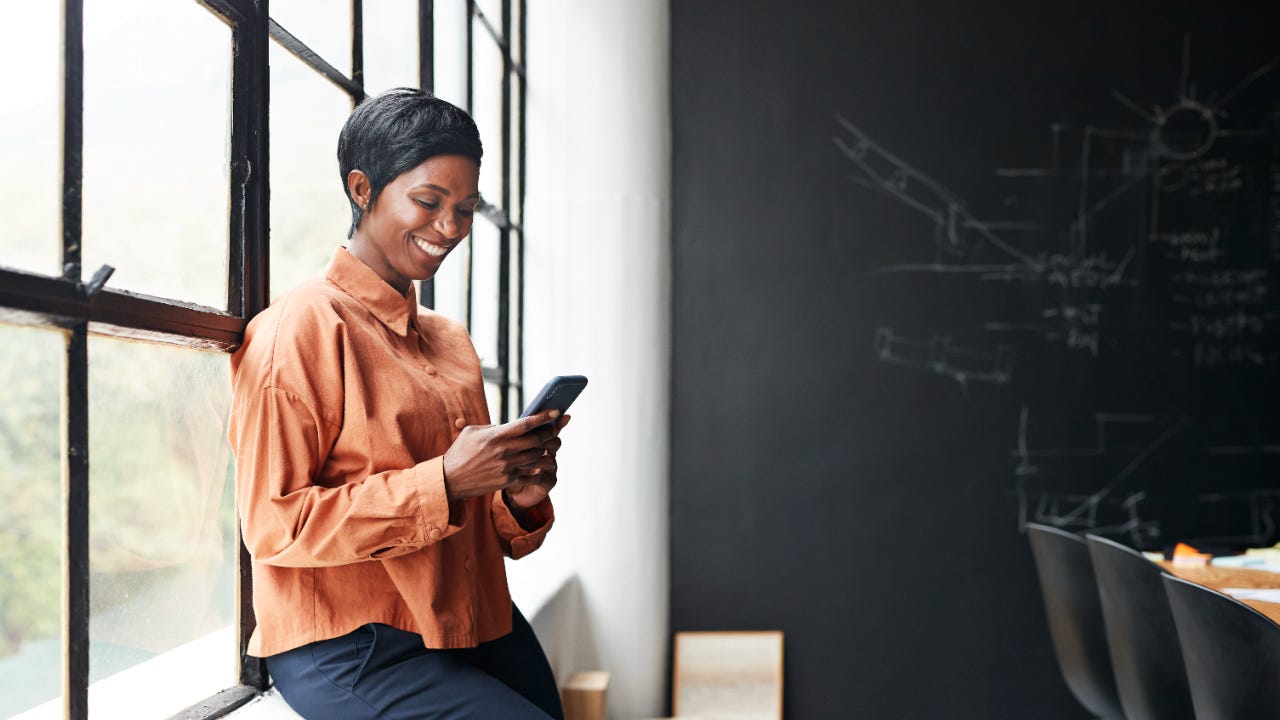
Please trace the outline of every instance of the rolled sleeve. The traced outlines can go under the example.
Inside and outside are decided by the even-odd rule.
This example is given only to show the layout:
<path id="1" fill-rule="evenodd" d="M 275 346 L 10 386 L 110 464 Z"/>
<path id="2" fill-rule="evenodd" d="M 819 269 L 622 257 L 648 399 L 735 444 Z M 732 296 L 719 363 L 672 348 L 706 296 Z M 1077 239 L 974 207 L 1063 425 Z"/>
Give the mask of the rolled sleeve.
<path id="1" fill-rule="evenodd" d="M 492 521 L 504 553 L 513 559 L 519 559 L 535 551 L 542 545 L 548 532 L 554 521 L 554 509 L 549 497 L 527 511 L 522 516 L 523 523 L 517 519 L 504 501 L 500 491 L 493 494 L 491 504 Z"/>

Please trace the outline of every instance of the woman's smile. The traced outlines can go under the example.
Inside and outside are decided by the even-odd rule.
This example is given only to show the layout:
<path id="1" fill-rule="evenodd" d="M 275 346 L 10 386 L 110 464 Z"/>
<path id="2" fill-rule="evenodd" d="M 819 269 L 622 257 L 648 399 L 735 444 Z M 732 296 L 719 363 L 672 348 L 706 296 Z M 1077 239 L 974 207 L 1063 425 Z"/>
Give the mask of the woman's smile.
<path id="1" fill-rule="evenodd" d="M 445 245 L 435 244 L 416 236 L 412 236 L 412 240 L 417 247 L 430 256 L 434 258 L 442 258 L 449 253 L 456 243 Z"/>

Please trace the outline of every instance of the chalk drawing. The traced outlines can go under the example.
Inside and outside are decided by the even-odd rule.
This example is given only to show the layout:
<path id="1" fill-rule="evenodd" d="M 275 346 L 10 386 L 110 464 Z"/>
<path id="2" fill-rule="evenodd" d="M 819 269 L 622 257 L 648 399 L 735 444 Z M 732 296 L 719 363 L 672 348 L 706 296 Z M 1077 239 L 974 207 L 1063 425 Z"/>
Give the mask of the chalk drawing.
<path id="1" fill-rule="evenodd" d="M 1099 510 L 1106 502 L 1126 508 L 1129 516 L 1122 524 L 1123 531 L 1131 533 L 1135 542 L 1148 539 L 1135 533 L 1158 531 L 1158 526 L 1142 521 L 1136 513 L 1136 503 L 1144 496 L 1138 488 L 1124 493 L 1125 485 L 1148 459 L 1188 425 L 1190 417 L 1180 414 L 1137 414 L 1095 413 L 1094 418 L 1094 443 L 1089 446 L 1068 448 L 1064 447 L 1032 448 L 1028 441 L 1030 408 L 1023 405 L 1020 414 L 1016 449 L 1011 454 L 1017 463 L 1014 469 L 1019 506 L 1020 525 L 1029 518 L 1058 527 L 1095 531 L 1099 529 Z M 1064 460 L 1114 458 L 1124 463 L 1121 467 L 1108 475 L 1100 488 L 1087 494 L 1056 492 L 1052 490 L 1032 491 L 1026 486 L 1029 479 L 1040 474 L 1044 466 Z M 1150 439 L 1133 446 L 1120 446 L 1110 437 L 1118 427 L 1145 430 Z M 1032 500 L 1036 501 L 1034 513 L 1030 509 Z M 1106 526 L 1108 530 L 1116 530 L 1115 526 Z"/>
<path id="2" fill-rule="evenodd" d="M 882 327 L 875 330 L 874 349 L 876 356 L 881 362 L 923 370 L 951 379 L 965 389 L 971 381 L 1004 386 L 1011 380 L 1014 361 L 1012 349 L 1006 346 L 999 346 L 994 353 L 982 352 L 953 345 L 949 336 L 935 335 L 927 340 L 909 339 L 898 335 L 890 328 Z"/>

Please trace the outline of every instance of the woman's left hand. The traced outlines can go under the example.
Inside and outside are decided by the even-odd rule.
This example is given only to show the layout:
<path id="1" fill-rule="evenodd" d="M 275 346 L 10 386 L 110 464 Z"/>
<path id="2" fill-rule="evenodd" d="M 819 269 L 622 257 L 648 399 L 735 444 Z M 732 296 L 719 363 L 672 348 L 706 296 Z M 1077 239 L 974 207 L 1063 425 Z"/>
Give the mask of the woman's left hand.
<path id="1" fill-rule="evenodd" d="M 519 467 L 517 475 L 506 487 L 503 492 L 504 500 L 513 513 L 518 516 L 545 500 L 557 482 L 557 467 L 556 454 L 561 445 L 559 433 L 567 424 L 571 416 L 565 414 L 555 422 L 553 436 L 547 443 L 543 456 L 533 463 Z"/>

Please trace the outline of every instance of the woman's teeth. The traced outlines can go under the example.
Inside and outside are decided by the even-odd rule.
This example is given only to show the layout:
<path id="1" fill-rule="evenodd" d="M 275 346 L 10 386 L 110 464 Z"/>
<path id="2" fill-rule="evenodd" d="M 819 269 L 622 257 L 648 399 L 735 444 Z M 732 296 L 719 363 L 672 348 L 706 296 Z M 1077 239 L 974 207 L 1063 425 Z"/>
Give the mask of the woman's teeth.
<path id="1" fill-rule="evenodd" d="M 418 247 L 428 254 L 434 257 L 443 257 L 448 253 L 449 248 L 439 246 L 431 244 L 414 236 L 413 240 Z"/>

